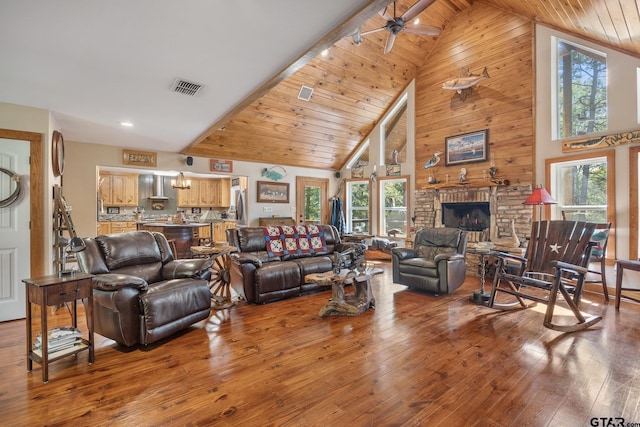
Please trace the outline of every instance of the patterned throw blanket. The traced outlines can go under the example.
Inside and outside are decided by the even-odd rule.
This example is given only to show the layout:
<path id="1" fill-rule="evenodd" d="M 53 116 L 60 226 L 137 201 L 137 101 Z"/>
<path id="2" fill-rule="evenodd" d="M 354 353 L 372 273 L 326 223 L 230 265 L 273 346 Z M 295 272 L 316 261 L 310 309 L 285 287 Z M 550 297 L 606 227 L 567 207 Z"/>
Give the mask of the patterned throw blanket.
<path id="1" fill-rule="evenodd" d="M 315 225 L 297 225 L 293 226 L 269 226 L 263 227 L 266 243 L 266 250 L 270 256 L 297 255 L 312 254 L 317 253 L 326 252 L 326 245 L 324 233 L 321 228 Z"/>

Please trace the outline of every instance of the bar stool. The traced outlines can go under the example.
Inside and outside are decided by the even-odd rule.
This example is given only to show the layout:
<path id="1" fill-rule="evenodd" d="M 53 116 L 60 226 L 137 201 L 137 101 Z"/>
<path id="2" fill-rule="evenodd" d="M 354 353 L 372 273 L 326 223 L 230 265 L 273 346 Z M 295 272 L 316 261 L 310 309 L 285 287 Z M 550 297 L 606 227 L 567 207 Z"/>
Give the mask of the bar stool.
<path id="1" fill-rule="evenodd" d="M 627 295 L 622 295 L 622 291 L 626 290 L 631 291 L 640 291 L 640 289 L 628 288 L 622 288 L 623 270 L 626 269 L 636 271 L 640 271 L 640 260 L 637 261 L 633 260 L 617 260 L 616 263 L 617 267 L 616 280 L 616 287 L 615 308 L 619 311 L 621 295 L 623 297 L 640 303 L 640 299 Z"/>

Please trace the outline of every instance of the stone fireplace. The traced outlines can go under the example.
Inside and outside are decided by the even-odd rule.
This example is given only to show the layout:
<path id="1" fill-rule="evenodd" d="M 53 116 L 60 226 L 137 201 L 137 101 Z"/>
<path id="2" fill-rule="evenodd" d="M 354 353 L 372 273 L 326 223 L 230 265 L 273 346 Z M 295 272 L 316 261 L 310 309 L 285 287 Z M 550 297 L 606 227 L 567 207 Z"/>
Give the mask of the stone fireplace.
<path id="1" fill-rule="evenodd" d="M 520 186 L 493 186 L 479 187 L 457 186 L 416 190 L 415 223 L 415 229 L 426 227 L 459 227 L 468 231 L 470 243 L 488 240 L 508 239 L 512 237 L 511 221 L 514 221 L 517 238 L 524 243 L 529 236 L 532 222 L 533 212 L 532 207 L 521 204 L 531 193 L 531 185 Z M 468 274 L 477 274 L 476 258 L 468 257 Z"/>

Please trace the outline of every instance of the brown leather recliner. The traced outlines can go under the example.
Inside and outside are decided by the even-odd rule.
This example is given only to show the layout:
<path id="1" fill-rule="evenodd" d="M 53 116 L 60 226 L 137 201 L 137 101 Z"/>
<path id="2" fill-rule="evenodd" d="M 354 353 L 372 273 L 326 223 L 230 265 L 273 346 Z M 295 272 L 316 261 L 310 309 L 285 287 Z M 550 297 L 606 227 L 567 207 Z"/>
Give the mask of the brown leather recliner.
<path id="1" fill-rule="evenodd" d="M 423 228 L 416 232 L 413 248 L 392 248 L 393 282 L 424 290 L 437 294 L 449 294 L 462 285 L 466 274 L 465 256 L 468 237 L 467 232 L 459 229 L 451 228 Z"/>
<path id="2" fill-rule="evenodd" d="M 103 235 L 92 238 L 85 238 L 86 250 L 77 253 L 79 265 L 82 271 L 93 274 L 94 331 L 125 346 L 153 343 L 208 317 L 211 305 L 209 284 L 212 262 L 207 259 L 184 259 L 174 260 L 166 237 L 161 233 L 145 231 L 136 231 L 125 233 Z"/>

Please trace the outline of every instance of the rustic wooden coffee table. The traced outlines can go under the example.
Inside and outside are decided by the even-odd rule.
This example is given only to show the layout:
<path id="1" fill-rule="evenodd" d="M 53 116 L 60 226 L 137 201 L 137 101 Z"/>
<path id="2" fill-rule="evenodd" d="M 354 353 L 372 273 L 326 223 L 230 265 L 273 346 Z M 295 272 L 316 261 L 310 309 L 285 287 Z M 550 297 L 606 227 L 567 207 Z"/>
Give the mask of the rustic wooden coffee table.
<path id="1" fill-rule="evenodd" d="M 359 274 L 355 272 L 347 272 L 336 274 L 332 271 L 328 271 L 330 272 L 310 274 L 304 277 L 306 281 L 324 286 L 332 286 L 332 294 L 328 303 L 320 309 L 319 315 L 322 317 L 333 316 L 356 316 L 375 306 L 375 300 L 371 288 L 370 279 L 372 274 L 376 274 L 378 271 L 367 274 Z M 352 284 L 354 289 L 354 293 L 345 295 L 344 286 L 347 284 Z"/>

